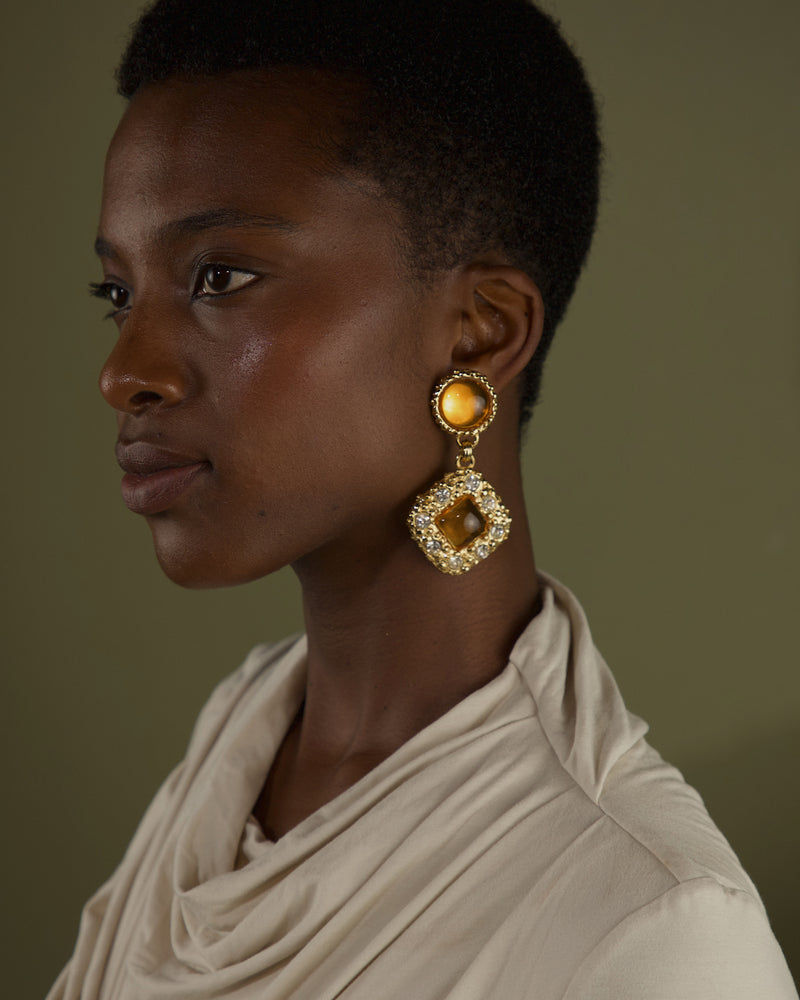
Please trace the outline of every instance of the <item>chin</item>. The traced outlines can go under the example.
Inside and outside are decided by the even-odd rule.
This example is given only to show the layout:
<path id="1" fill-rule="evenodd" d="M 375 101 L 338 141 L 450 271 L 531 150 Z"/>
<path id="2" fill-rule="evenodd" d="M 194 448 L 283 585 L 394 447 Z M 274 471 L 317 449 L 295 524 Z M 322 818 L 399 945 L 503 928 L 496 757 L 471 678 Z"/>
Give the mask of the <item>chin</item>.
<path id="1" fill-rule="evenodd" d="M 169 580 L 186 589 L 198 590 L 230 587 L 247 583 L 268 575 L 285 565 L 279 560 L 264 559 L 256 562 L 251 558 L 244 561 L 231 558 L 231 553 L 241 553 L 252 556 L 243 545 L 209 545 L 208 537 L 200 542 L 185 540 L 179 532 L 161 530 L 164 526 L 151 525 L 156 557 L 162 570 Z"/>
<path id="2" fill-rule="evenodd" d="M 155 551 L 157 560 L 162 571 L 170 581 L 186 589 L 208 589 L 222 587 L 228 585 L 227 580 L 223 579 L 222 574 L 213 565 L 213 560 L 192 558 L 187 552 L 164 551 L 163 547 L 156 544 Z"/>
<path id="3" fill-rule="evenodd" d="M 174 583 L 189 590 L 208 590 L 219 587 L 231 587 L 245 581 L 230 564 L 228 553 L 216 546 L 208 545 L 209 539 L 187 539 L 184 532 L 175 529 L 175 525 L 165 521 L 157 522 L 152 517 L 150 524 L 156 557 L 164 575 Z"/>
<path id="4" fill-rule="evenodd" d="M 159 564 L 163 572 L 171 582 L 187 590 L 194 590 L 217 589 L 234 585 L 230 582 L 214 575 L 198 572 L 191 567 L 177 566 L 174 563 L 159 559 Z"/>
<path id="5" fill-rule="evenodd" d="M 157 549 L 156 556 L 161 569 L 170 581 L 185 589 L 198 590 L 226 588 L 248 583 L 268 575 L 282 567 L 267 568 L 262 571 L 243 572 L 239 573 L 231 571 L 226 567 L 222 568 L 208 559 L 196 560 L 162 555 Z"/>

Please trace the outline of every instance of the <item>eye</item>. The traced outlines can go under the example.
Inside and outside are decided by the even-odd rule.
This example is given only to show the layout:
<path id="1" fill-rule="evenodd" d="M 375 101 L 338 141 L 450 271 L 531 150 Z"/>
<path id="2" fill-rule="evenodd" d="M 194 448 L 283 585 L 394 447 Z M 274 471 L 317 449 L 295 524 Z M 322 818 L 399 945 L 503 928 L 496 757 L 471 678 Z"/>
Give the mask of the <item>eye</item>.
<path id="1" fill-rule="evenodd" d="M 130 304 L 130 294 L 129 290 L 113 282 L 108 281 L 100 283 L 91 283 L 89 288 L 90 294 L 96 297 L 110 302 L 116 312 L 123 310 Z"/>
<path id="2" fill-rule="evenodd" d="M 195 297 L 219 296 L 233 293 L 254 281 L 259 276 L 251 272 L 217 264 L 213 264 L 204 268 L 200 274 L 195 293 Z"/>

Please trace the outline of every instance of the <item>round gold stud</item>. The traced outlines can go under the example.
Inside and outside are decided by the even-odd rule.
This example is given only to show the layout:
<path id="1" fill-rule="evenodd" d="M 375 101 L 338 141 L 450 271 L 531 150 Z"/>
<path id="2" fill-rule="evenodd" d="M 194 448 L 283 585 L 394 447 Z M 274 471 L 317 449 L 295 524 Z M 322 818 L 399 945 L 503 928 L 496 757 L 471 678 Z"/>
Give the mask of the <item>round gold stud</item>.
<path id="1" fill-rule="evenodd" d="M 457 434 L 466 431 L 480 431 L 486 428 L 494 417 L 496 409 L 496 394 L 488 380 L 482 375 L 474 371 L 456 370 L 440 381 L 435 388 L 432 400 L 432 407 L 435 418 L 442 428 L 451 433 Z"/>

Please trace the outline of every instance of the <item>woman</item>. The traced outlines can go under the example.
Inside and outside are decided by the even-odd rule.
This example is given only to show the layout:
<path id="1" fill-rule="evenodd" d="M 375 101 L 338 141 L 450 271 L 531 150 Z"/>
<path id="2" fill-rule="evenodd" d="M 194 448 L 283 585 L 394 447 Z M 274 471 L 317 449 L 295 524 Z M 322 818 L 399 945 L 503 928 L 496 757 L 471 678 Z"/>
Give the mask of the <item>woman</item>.
<path id="1" fill-rule="evenodd" d="M 159 3 L 141 19 L 119 71 L 120 90 L 130 101 L 108 153 L 97 248 L 105 274 L 96 294 L 109 301 L 120 334 L 101 376 L 102 393 L 118 415 L 123 498 L 149 524 L 160 565 L 171 579 L 188 587 L 240 584 L 291 563 L 303 586 L 306 638 L 255 651 L 215 693 L 197 723 L 186 759 L 161 788 L 115 875 L 87 905 L 73 958 L 50 993 L 55 997 L 709 997 L 796 996 L 755 890 L 693 791 L 644 743 L 644 723 L 627 713 L 573 596 L 536 570 L 525 518 L 518 454 L 520 429 L 535 402 L 545 354 L 586 255 L 596 212 L 598 144 L 593 101 L 579 65 L 547 18 L 526 3 L 455 1 L 384 8 L 364 3 Z"/>

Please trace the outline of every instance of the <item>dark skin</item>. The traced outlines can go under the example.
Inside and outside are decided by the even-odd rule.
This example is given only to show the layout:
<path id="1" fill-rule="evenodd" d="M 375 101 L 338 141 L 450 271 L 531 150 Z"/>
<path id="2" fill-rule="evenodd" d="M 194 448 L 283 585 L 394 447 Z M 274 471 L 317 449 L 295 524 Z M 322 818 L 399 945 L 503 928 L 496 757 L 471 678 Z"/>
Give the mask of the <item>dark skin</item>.
<path id="1" fill-rule="evenodd" d="M 308 643 L 308 679 L 303 705 L 272 766 L 254 811 L 268 835 L 276 839 L 358 780 L 413 736 L 501 672 L 516 638 L 537 608 L 538 586 L 526 519 L 518 452 L 518 381 L 539 340 L 543 316 L 541 296 L 532 280 L 493 251 L 439 274 L 424 287 L 409 275 L 399 238 L 399 215 L 373 181 L 340 168 L 325 143 L 363 91 L 358 82 L 308 70 L 285 68 L 150 85 L 134 97 L 111 144 L 107 160 L 98 246 L 120 336 L 101 374 L 101 391 L 117 414 L 121 442 L 144 441 L 202 462 L 201 472 L 167 509 L 147 516 L 160 565 L 171 579 L 188 587 L 225 586 L 252 580 L 291 563 L 301 582 Z M 433 422 L 429 402 L 434 384 L 456 366 L 481 371 L 499 394 L 498 415 L 476 448 L 477 467 L 498 491 L 513 517 L 512 537 L 485 562 L 462 577 L 445 576 L 428 563 L 408 534 L 404 520 L 414 496 L 454 467 L 455 443 Z"/>

